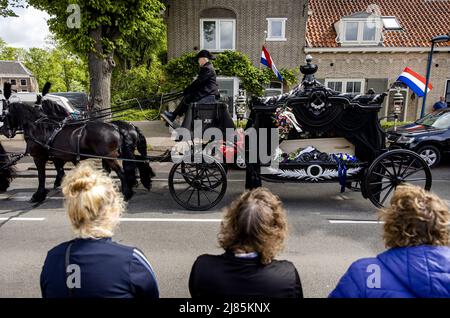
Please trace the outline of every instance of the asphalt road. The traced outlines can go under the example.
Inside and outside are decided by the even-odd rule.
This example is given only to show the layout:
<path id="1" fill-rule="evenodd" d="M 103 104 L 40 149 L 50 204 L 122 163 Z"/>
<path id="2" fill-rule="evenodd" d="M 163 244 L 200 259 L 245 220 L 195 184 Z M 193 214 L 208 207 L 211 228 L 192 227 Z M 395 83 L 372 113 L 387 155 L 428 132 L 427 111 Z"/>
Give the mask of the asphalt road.
<path id="1" fill-rule="evenodd" d="M 356 259 L 375 255 L 383 250 L 380 223 L 353 223 L 354 220 L 373 221 L 377 219 L 376 209 L 357 192 L 347 192 L 340 196 L 338 184 L 283 184 L 265 183 L 272 191 L 280 196 L 285 205 L 289 222 L 289 237 L 284 251 L 278 258 L 291 260 L 300 271 L 305 297 L 326 297 L 351 263 Z M 129 221 L 122 222 L 114 239 L 120 243 L 137 246 L 144 251 L 155 269 L 162 297 L 189 297 L 188 280 L 191 267 L 197 256 L 204 253 L 221 253 L 216 240 L 222 214 L 221 209 L 244 191 L 243 172 L 231 171 L 226 196 L 216 209 L 206 212 L 194 212 L 182 210 L 170 197 L 167 182 L 167 174 L 170 164 L 153 164 L 157 174 L 152 191 L 148 192 L 141 187 L 136 190 L 136 194 L 128 205 L 127 212 L 122 216 Z M 51 192 L 51 197 L 39 207 L 31 210 L 28 202 L 37 184 L 36 178 L 16 178 L 7 194 L 0 194 L 0 297 L 40 297 L 39 276 L 47 251 L 59 243 L 73 238 L 63 205 L 60 191 Z M 433 191 L 446 199 L 450 198 L 450 164 L 446 162 L 434 171 Z M 48 179 L 48 189 L 52 184 L 54 179 Z M 332 220 L 345 220 L 343 224 Z M 20 219 L 9 219 L 16 216 Z"/>

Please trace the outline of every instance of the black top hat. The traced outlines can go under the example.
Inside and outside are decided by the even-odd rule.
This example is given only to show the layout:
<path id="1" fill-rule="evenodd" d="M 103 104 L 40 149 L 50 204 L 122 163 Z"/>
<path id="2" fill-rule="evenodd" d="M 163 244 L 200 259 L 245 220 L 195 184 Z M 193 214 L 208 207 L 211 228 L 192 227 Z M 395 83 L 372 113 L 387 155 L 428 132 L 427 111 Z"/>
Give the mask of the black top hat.
<path id="1" fill-rule="evenodd" d="M 201 58 L 204 57 L 210 59 L 210 60 L 214 60 L 216 58 L 207 50 L 202 50 L 197 54 L 197 58 Z"/>

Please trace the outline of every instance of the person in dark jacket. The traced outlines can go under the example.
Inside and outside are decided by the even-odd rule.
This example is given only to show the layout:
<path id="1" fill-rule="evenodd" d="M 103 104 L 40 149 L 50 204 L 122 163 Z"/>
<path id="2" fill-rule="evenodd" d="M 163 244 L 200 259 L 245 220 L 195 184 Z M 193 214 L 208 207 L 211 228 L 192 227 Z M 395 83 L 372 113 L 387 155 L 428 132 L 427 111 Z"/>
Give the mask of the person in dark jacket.
<path id="1" fill-rule="evenodd" d="M 192 297 L 246 297 L 250 296 L 278 298 L 303 298 L 302 286 L 298 272 L 291 262 L 283 260 L 275 260 L 275 255 L 282 249 L 287 233 L 287 225 L 285 213 L 279 198 L 262 187 L 246 192 L 227 209 L 221 227 L 219 238 L 219 244 L 226 252 L 221 255 L 200 255 L 193 265 L 189 280 L 189 289 Z"/>
<path id="2" fill-rule="evenodd" d="M 77 238 L 59 245 L 49 251 L 42 269 L 40 280 L 42 298 L 65 298 L 69 297 L 86 298 L 159 298 L 159 293 L 155 273 L 145 255 L 138 249 L 113 242 L 111 238 L 124 208 L 123 200 L 116 188 L 113 180 L 92 167 L 88 164 L 84 163 L 66 175 L 63 184 L 63 192 L 69 217 Z"/>
<path id="3" fill-rule="evenodd" d="M 448 104 L 446 103 L 445 98 L 444 96 L 441 96 L 439 101 L 434 104 L 432 108 L 433 112 L 434 111 L 442 109 L 448 108 Z"/>
<path id="4" fill-rule="evenodd" d="M 450 297 L 450 254 L 448 225 L 450 220 L 449 211 L 445 203 L 435 195 L 415 186 L 407 185 L 398 187 L 391 201 L 391 207 L 381 211 L 381 218 L 384 222 L 384 241 L 388 250 L 373 258 L 367 258 L 359 260 L 353 263 L 329 296 L 331 298 L 431 298 Z"/>
<path id="5" fill-rule="evenodd" d="M 208 50 L 201 50 L 197 55 L 198 62 L 200 66 L 200 70 L 197 77 L 189 86 L 184 89 L 183 98 L 179 105 L 173 112 L 166 111 L 161 115 L 167 122 L 173 122 L 177 116 L 182 116 L 186 111 L 189 104 L 195 102 L 200 103 L 211 104 L 215 103 L 218 98 L 219 100 L 219 92 L 216 77 L 216 73 L 213 66 L 210 61 L 214 59 L 214 57 Z"/>

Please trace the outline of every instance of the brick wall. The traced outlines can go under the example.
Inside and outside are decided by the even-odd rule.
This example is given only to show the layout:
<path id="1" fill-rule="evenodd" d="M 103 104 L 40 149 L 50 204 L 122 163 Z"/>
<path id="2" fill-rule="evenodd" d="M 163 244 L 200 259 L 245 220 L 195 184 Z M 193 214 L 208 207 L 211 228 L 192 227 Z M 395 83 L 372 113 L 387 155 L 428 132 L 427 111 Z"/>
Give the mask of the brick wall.
<path id="1" fill-rule="evenodd" d="M 313 57 L 313 63 L 318 64 L 319 68 L 316 77 L 320 79 L 331 78 L 354 78 L 375 79 L 387 79 L 389 87 L 394 82 L 405 67 L 407 66 L 425 77 L 428 53 L 402 53 L 310 53 Z M 431 72 L 430 82 L 433 86 L 433 90 L 427 95 L 427 100 L 426 111 L 429 112 L 434 104 L 445 91 L 446 80 L 450 78 L 450 57 L 448 53 L 438 52 L 433 55 L 433 62 Z M 408 99 L 407 120 L 414 120 L 420 112 L 422 102 L 422 98 L 413 98 L 411 89 L 408 94 Z M 333 62 L 333 66 L 329 65 Z"/>
<path id="2" fill-rule="evenodd" d="M 270 0 L 167 0 L 169 6 L 166 15 L 168 26 L 168 56 L 170 60 L 187 52 L 192 52 L 195 47 L 200 48 L 200 14 L 204 9 L 213 8 L 224 8 L 234 11 L 236 18 L 236 50 L 240 51 L 249 56 L 255 66 L 259 65 L 261 50 L 265 37 L 264 31 L 268 28 L 266 18 L 273 17 L 287 18 L 286 27 L 286 42 L 267 42 L 266 46 L 278 68 L 296 68 L 304 62 L 305 33 L 307 13 L 306 0 L 280 0 L 276 1 Z"/>

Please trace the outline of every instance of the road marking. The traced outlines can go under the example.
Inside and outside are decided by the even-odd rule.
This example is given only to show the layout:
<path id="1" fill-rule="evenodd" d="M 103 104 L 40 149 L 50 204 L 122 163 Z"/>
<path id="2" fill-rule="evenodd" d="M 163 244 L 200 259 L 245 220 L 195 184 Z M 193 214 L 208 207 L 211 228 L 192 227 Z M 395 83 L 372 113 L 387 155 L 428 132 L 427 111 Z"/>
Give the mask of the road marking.
<path id="1" fill-rule="evenodd" d="M 165 182 L 169 181 L 167 180 L 169 179 L 157 178 L 153 178 L 152 181 Z M 227 182 L 245 182 L 245 180 L 241 179 L 243 180 L 237 179 L 239 180 L 233 179 L 227 179 Z M 183 179 L 179 179 L 177 178 L 172 180 L 177 181 L 181 181 L 185 182 L 185 180 Z"/>
<path id="2" fill-rule="evenodd" d="M 43 221 L 46 219 L 44 218 L 36 218 L 18 217 L 14 217 L 10 218 L 4 217 L 0 217 L 0 221 Z"/>
<path id="3" fill-rule="evenodd" d="M 346 220 L 328 219 L 329 223 L 334 224 L 380 224 L 384 223 L 382 221 L 370 220 Z"/>
<path id="4" fill-rule="evenodd" d="M 217 223 L 222 221 L 222 219 L 198 219 L 190 218 L 120 218 L 120 221 L 125 222 L 212 222 Z"/>

